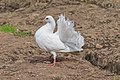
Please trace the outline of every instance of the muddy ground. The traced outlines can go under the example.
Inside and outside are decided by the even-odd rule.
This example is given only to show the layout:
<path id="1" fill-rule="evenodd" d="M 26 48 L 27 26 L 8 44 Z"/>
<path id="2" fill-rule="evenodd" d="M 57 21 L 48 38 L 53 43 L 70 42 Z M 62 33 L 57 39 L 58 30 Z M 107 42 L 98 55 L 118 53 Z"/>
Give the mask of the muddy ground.
<path id="1" fill-rule="evenodd" d="M 51 2 L 42 0 L 34 3 L 24 0 L 27 2 L 16 2 L 19 1 L 23 1 L 21 0 L 17 0 L 15 3 L 14 0 L 12 0 L 13 2 L 6 3 L 2 0 L 0 2 L 0 24 L 10 24 L 16 26 L 19 30 L 31 32 L 30 36 L 23 37 L 15 36 L 14 34 L 6 33 L 0 33 L 0 38 L 1 36 L 0 43 L 0 80 L 120 80 L 120 75 L 119 77 L 120 71 L 120 9 L 119 5 L 120 1 L 116 0 L 112 2 L 112 0 L 105 1 L 99 0 L 94 0 L 96 2 L 91 2 L 92 0 L 73 0 L 75 1 L 68 0 L 54 1 L 54 0 Z M 76 26 L 75 27 L 76 30 L 81 32 L 81 33 L 85 38 L 85 44 L 84 49 L 82 52 L 70 53 L 58 53 L 58 62 L 55 67 L 51 67 L 47 65 L 51 62 L 50 61 L 49 58 L 50 54 L 43 51 L 38 47 L 35 41 L 34 36 L 35 31 L 45 23 L 42 21 L 46 15 L 52 15 L 55 19 L 56 20 L 58 19 L 58 15 L 62 14 L 60 13 L 64 13 L 66 16 L 75 21 Z"/>

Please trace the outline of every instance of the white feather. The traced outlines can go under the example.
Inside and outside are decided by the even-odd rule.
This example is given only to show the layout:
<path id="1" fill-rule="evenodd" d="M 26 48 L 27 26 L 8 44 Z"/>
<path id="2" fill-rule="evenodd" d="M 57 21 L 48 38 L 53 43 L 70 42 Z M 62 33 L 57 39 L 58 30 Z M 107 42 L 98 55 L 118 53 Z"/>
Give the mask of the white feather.
<path id="1" fill-rule="evenodd" d="M 50 23 L 47 23 L 47 24 L 43 26 L 39 29 L 37 30 L 35 34 L 35 38 L 37 43 L 40 48 L 50 52 L 51 51 L 55 51 L 56 52 L 60 50 L 62 50 L 66 48 L 59 38 L 59 36 L 57 36 L 57 35 L 53 33 L 54 29 L 54 26 L 56 26 Z M 53 19 L 52 21 L 54 21 Z"/>
<path id="2" fill-rule="evenodd" d="M 53 33 L 55 28 L 55 21 L 53 17 L 51 16 L 46 16 L 45 20 L 47 23 L 39 29 L 37 30 L 35 34 L 35 38 L 37 43 L 40 48 L 45 50 L 49 52 L 53 55 L 53 59 L 54 59 L 53 65 L 55 65 L 56 59 L 56 52 L 65 52 L 80 51 L 82 50 L 82 46 L 84 45 L 84 39 L 80 34 L 80 33 L 75 31 L 73 27 L 74 27 L 74 22 L 69 20 L 70 19 L 65 20 L 65 17 L 62 15 L 60 15 L 58 21 L 57 20 L 58 28 L 58 29 L 56 33 Z"/>
<path id="3" fill-rule="evenodd" d="M 74 28 L 74 22 L 69 20 L 70 19 L 65 20 L 65 17 L 62 15 L 60 15 L 58 20 L 57 23 L 58 29 L 56 33 L 58 35 L 59 35 L 60 40 L 68 47 L 69 47 L 70 51 L 68 52 L 75 51 L 79 51 L 83 50 L 82 47 L 84 44 L 84 40 L 83 35 L 82 37 L 80 33 L 75 31 Z M 62 52 L 64 52 L 63 50 Z"/>

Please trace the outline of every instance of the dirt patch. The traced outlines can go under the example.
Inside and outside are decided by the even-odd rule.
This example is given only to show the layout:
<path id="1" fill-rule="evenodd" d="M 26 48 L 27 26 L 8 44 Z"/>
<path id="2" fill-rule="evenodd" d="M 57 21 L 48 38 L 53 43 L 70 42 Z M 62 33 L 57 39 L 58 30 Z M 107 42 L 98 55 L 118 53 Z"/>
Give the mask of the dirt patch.
<path id="1" fill-rule="evenodd" d="M 15 79 L 22 80 L 32 80 L 36 79 L 59 80 L 67 80 L 65 79 L 72 80 L 97 80 L 95 79 L 102 80 L 106 80 L 119 79 L 119 76 L 114 76 L 111 72 L 115 73 L 120 74 L 120 54 L 119 56 L 120 50 L 120 27 L 119 29 L 120 23 L 120 12 L 119 7 L 100 7 L 99 2 L 102 6 L 102 2 L 95 0 L 93 1 L 97 1 L 97 3 L 89 2 L 91 1 L 86 2 L 85 0 L 81 1 L 75 0 L 74 1 L 68 0 L 61 1 L 53 1 L 50 5 L 46 5 L 50 2 L 48 1 L 44 2 L 41 2 L 33 7 L 29 6 L 23 6 L 19 4 L 19 8 L 15 8 L 13 11 L 9 12 L 11 10 L 5 9 L 3 9 L 7 11 L 0 11 L 2 12 L 0 15 L 0 20 L 1 24 L 11 24 L 15 26 L 20 30 L 23 31 L 27 31 L 33 33 L 31 34 L 33 35 L 22 38 L 11 34 L 0 33 L 0 37 L 2 37 L 2 39 L 0 39 L 0 72 L 0 79 L 5 80 L 17 80 Z M 64 13 L 66 16 L 75 21 L 76 24 L 75 29 L 81 32 L 81 33 L 85 38 L 85 43 L 84 50 L 83 52 L 75 53 L 68 53 L 64 54 L 58 53 L 58 62 L 56 66 L 54 67 L 50 67 L 46 66 L 50 63 L 49 56 L 51 55 L 47 53 L 39 49 L 39 48 L 35 42 L 34 38 L 34 34 L 37 29 L 44 24 L 42 21 L 46 15 L 52 15 L 55 19 L 56 20 L 58 19 L 58 15 L 62 14 L 60 13 Z M 110 3 L 119 4 L 119 0 L 118 2 L 108 2 Z"/>
<path id="2" fill-rule="evenodd" d="M 7 34 L 1 33 L 0 36 L 2 38 L 0 41 L 0 46 L 1 44 L 0 50 L 1 48 L 0 57 L 0 79 L 5 80 L 26 80 L 40 79 L 51 80 L 57 80 L 55 79 L 62 80 L 60 79 L 64 80 L 69 79 L 69 80 L 78 79 L 84 80 L 85 79 L 91 79 L 96 80 L 94 79 L 103 80 L 110 80 L 115 77 L 111 73 L 104 71 L 102 71 L 96 67 L 95 67 L 88 62 L 84 60 L 80 59 L 83 57 L 79 57 L 82 55 L 74 55 L 69 53 L 68 55 L 60 54 L 59 55 L 57 64 L 55 67 L 51 67 L 47 65 L 51 62 L 49 62 L 49 58 L 50 54 L 42 52 L 34 42 L 33 38 L 30 37 L 22 38 L 14 36 L 11 34 Z M 78 52 L 77 54 L 79 54 Z"/>
<path id="3" fill-rule="evenodd" d="M 119 9 L 120 7 L 120 1 L 118 0 L 106 0 L 108 1 L 104 0 L 73 0 L 75 1 L 71 0 L 63 0 L 59 1 L 51 0 L 23 0 L 25 1 L 21 0 L 4 0 L 6 1 L 2 0 L 0 2 L 0 12 L 7 12 L 11 11 L 10 12 L 22 10 L 22 11 L 26 9 L 28 9 L 27 12 L 29 9 L 36 10 L 33 8 L 37 8 L 37 10 L 39 6 L 40 8 L 38 9 L 43 9 L 47 8 L 51 6 L 68 5 L 80 5 L 83 1 L 83 3 L 92 4 L 96 5 L 102 8 L 108 9 L 111 8 L 115 8 Z"/>

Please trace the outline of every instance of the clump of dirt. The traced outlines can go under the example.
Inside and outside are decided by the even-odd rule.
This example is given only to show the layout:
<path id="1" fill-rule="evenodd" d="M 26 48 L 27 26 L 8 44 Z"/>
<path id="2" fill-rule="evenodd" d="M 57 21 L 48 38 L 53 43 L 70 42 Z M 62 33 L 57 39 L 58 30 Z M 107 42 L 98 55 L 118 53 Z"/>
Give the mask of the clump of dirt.
<path id="1" fill-rule="evenodd" d="M 84 2 L 97 5 L 102 8 L 108 9 L 109 8 L 120 8 L 120 1 L 118 0 L 76 0 L 79 1 Z"/>
<path id="2" fill-rule="evenodd" d="M 29 37 L 21 38 L 12 34 L 10 34 L 0 33 L 0 37 L 2 37 L 2 39 L 0 41 L 0 62 L 0 79 L 5 80 L 3 79 L 12 80 L 10 79 L 15 80 L 17 79 L 22 80 L 28 80 L 39 79 L 52 80 L 56 79 L 63 80 L 70 79 L 68 80 L 79 79 L 83 80 L 86 79 L 91 79 L 96 80 L 94 79 L 103 80 L 110 80 L 114 78 L 114 75 L 108 72 L 104 71 L 102 71 L 96 67 L 95 67 L 88 62 L 84 60 L 83 61 L 78 53 L 77 53 L 73 55 L 73 53 L 68 53 L 68 55 L 60 54 L 59 53 L 58 61 L 55 67 L 51 67 L 47 65 L 50 64 L 49 58 L 50 54 L 44 52 L 39 49 L 34 40 L 33 37 Z"/>
<path id="3" fill-rule="evenodd" d="M 20 10 L 24 10 L 27 9 L 31 7 L 31 9 L 39 7 L 41 7 L 41 9 L 43 9 L 49 7 L 52 3 L 52 6 L 59 5 L 80 5 L 82 1 L 83 2 L 90 4 L 94 4 L 102 8 L 106 8 L 104 9 L 111 8 L 120 8 L 120 1 L 118 0 L 106 0 L 108 1 L 104 0 L 73 0 L 75 1 L 71 0 L 63 0 L 59 1 L 51 0 L 23 0 L 25 1 L 21 0 L 4 0 L 6 1 L 2 0 L 0 2 L 1 2 L 0 5 L 0 12 L 8 12 L 8 11 L 12 12 L 18 10 L 16 11 Z"/>
<path id="4" fill-rule="evenodd" d="M 38 7 L 39 6 L 40 7 L 45 6 L 50 3 L 51 3 L 52 0 L 51 1 L 47 0 L 1 0 L 0 3 L 0 12 L 10 12 L 17 11 L 21 10 L 19 11 L 24 10 L 29 8 L 33 9 L 34 7 Z"/>

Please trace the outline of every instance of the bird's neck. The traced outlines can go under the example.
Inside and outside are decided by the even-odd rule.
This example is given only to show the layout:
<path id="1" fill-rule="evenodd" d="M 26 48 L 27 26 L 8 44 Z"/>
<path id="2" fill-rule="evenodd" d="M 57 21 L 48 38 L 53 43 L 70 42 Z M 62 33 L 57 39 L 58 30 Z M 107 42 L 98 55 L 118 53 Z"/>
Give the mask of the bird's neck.
<path id="1" fill-rule="evenodd" d="M 42 35 L 46 33 L 52 33 L 53 34 L 55 26 L 55 23 L 50 24 L 52 23 L 48 23 L 46 24 L 40 28 L 36 31 L 35 36 L 36 37 L 40 36 L 40 33 Z"/>
<path id="2" fill-rule="evenodd" d="M 55 22 L 50 22 L 52 23 L 47 23 L 45 26 L 47 31 L 48 31 L 53 33 L 55 28 Z"/>

